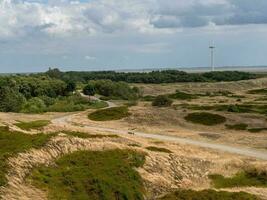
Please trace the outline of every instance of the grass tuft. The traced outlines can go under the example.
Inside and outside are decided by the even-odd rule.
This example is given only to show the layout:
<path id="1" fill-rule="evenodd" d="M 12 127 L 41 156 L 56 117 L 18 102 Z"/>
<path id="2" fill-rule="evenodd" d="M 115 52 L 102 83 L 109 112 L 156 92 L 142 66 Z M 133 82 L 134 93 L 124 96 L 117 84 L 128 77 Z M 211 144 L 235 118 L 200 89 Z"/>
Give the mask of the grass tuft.
<path id="1" fill-rule="evenodd" d="M 226 118 L 223 116 L 216 114 L 209 113 L 205 112 L 201 112 L 197 113 L 192 113 L 188 114 L 185 118 L 185 120 L 193 123 L 200 124 L 204 125 L 209 126 L 220 124 L 226 122 Z"/>
<path id="2" fill-rule="evenodd" d="M 28 131 L 33 129 L 38 130 L 39 130 L 48 125 L 51 123 L 49 120 L 36 120 L 38 121 L 24 122 L 19 122 L 15 124 L 15 125 L 21 129 L 26 130 Z"/>
<path id="3" fill-rule="evenodd" d="M 183 100 L 188 100 L 195 99 L 198 97 L 195 95 L 191 94 L 179 91 L 180 90 L 175 90 L 177 91 L 173 94 L 171 94 L 170 93 L 169 98 Z"/>
<path id="4" fill-rule="evenodd" d="M 143 200 L 144 188 L 141 176 L 138 173 L 134 168 L 143 166 L 145 159 L 144 155 L 135 151 L 125 150 L 112 150 L 108 151 L 79 151 L 62 157 L 56 161 L 55 165 L 47 167 L 48 166 L 42 166 L 34 170 L 31 179 L 34 185 L 48 192 L 48 199 L 78 199 L 82 200 L 85 199 L 102 200 L 106 199 L 111 200 L 127 199 L 132 200 Z"/>
<path id="5" fill-rule="evenodd" d="M 119 120 L 126 117 L 130 116 L 130 114 L 127 107 L 115 107 L 113 108 L 109 108 L 101 110 L 96 111 L 88 115 L 88 117 L 90 120 L 99 121 L 106 121 L 115 120 Z"/>

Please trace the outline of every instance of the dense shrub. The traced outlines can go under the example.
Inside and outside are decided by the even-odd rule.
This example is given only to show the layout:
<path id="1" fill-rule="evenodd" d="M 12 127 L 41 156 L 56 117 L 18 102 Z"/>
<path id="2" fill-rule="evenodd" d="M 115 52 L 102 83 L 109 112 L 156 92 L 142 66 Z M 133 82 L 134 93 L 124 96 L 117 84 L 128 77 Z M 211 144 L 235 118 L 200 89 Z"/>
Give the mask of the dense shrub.
<path id="1" fill-rule="evenodd" d="M 173 101 L 166 96 L 164 95 L 160 95 L 158 96 L 153 100 L 152 104 L 153 106 L 162 107 L 167 107 L 172 105 Z"/>
<path id="2" fill-rule="evenodd" d="M 220 124 L 225 122 L 226 120 L 227 119 L 223 116 L 216 114 L 209 113 L 203 112 L 199 113 L 191 113 L 186 116 L 185 119 L 186 120 L 190 122 L 205 125 L 210 126 Z"/>
<path id="3" fill-rule="evenodd" d="M 21 109 L 25 101 L 25 97 L 16 90 L 8 87 L 0 87 L 0 111 L 3 112 L 19 112 Z"/>
<path id="4" fill-rule="evenodd" d="M 134 87 L 133 88 L 128 85 L 127 83 L 121 82 L 115 82 L 108 80 L 100 80 L 96 81 L 92 81 L 89 83 L 90 87 L 95 88 L 96 93 L 113 99 L 133 100 L 139 98 L 140 94 L 140 92 L 138 88 Z"/>

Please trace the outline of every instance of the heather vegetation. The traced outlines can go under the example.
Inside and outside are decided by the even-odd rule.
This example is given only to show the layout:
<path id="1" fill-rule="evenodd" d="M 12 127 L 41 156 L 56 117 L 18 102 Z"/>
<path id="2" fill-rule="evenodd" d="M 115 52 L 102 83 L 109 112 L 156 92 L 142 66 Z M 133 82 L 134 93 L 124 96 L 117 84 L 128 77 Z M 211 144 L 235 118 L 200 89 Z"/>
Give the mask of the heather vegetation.
<path id="1" fill-rule="evenodd" d="M 9 168 L 8 163 L 7 165 L 8 158 L 15 155 L 19 153 L 30 149 L 31 148 L 38 148 L 46 144 L 48 141 L 53 135 L 54 134 L 45 135 L 47 134 L 34 134 L 36 135 L 25 134 L 18 132 L 11 132 L 8 127 L 0 127 L 0 147 L 1 145 L 0 152 L 0 169 L 1 167 L 0 176 L 0 186 L 2 186 L 6 184 L 6 178 L 5 176 Z"/>
<path id="2" fill-rule="evenodd" d="M 112 150 L 108 151 L 79 151 L 71 154 L 65 155 L 57 160 L 53 166 L 41 166 L 35 169 L 31 177 L 34 185 L 48 192 L 48 199 L 87 199 L 102 200 L 106 199 L 113 200 L 123 199 L 136 200 L 140 200 L 144 199 L 144 192 L 145 192 L 142 178 L 134 168 L 141 167 L 145 161 L 145 156 L 142 154 L 134 151 L 124 150 Z"/>

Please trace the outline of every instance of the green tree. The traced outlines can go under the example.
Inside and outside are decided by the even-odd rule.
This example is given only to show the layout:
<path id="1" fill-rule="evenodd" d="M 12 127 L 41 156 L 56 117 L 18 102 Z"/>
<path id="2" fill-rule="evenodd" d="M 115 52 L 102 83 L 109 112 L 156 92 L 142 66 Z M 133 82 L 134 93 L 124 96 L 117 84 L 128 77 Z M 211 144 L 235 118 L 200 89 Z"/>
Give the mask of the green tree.
<path id="1" fill-rule="evenodd" d="M 90 95 L 91 96 L 95 95 L 96 91 L 95 86 L 92 84 L 90 83 L 86 85 L 83 89 L 83 93 L 86 95 Z"/>
<path id="2" fill-rule="evenodd" d="M 23 103 L 24 105 L 25 100 L 24 96 L 21 94 L 16 90 L 12 88 L 8 87 L 0 87 L 0 111 L 5 112 L 18 112 L 21 110 Z"/>

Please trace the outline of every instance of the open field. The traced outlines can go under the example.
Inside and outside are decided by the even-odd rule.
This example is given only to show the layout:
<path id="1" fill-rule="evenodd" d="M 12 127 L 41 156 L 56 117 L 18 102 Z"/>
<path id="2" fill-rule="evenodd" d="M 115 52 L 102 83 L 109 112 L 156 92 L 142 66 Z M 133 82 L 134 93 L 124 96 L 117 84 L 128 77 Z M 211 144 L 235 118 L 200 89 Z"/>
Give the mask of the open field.
<path id="1" fill-rule="evenodd" d="M 267 199 L 266 177 L 267 165 L 267 140 L 266 121 L 267 117 L 264 110 L 254 110 L 250 110 L 216 109 L 222 105 L 265 105 L 264 95 L 258 89 L 267 87 L 267 78 L 246 81 L 223 83 L 224 90 L 220 83 L 184 83 L 156 85 L 137 85 L 144 89 L 144 95 L 155 96 L 161 94 L 165 95 L 174 94 L 179 88 L 179 95 L 172 95 L 173 105 L 165 107 L 152 106 L 151 101 L 140 100 L 136 103 L 132 103 L 128 100 L 114 100 L 105 102 L 110 108 L 104 108 L 99 110 L 91 109 L 82 112 L 33 114 L 0 113 L 0 123 L 9 127 L 10 133 L 33 136 L 43 133 L 47 135 L 41 145 L 35 145 L 34 140 L 25 148 L 10 155 L 5 165 L 10 166 L 3 173 L 4 181 L 0 191 L 1 199 L 55 199 L 70 198 L 87 199 L 91 197 L 97 200 L 101 197 L 114 195 L 114 199 L 125 195 L 129 199 L 174 199 L 207 196 L 208 192 L 212 199 L 224 198 L 241 200 L 246 199 Z M 259 170 L 262 174 L 256 174 L 250 179 L 244 170 L 252 168 Z M 121 110 L 126 104 L 130 104 L 126 114 Z M 118 176 L 115 181 L 105 176 L 107 172 L 113 177 Z M 110 110 L 113 111 L 107 119 L 104 113 Z M 126 188 L 121 182 L 129 181 Z M 203 109 L 203 106 L 213 106 L 209 109 Z M 237 179 L 242 185 L 235 185 Z M 202 84 L 201 89 L 195 87 Z M 85 167 L 90 163 L 91 168 Z M 92 118 L 87 116 L 97 116 Z"/>

